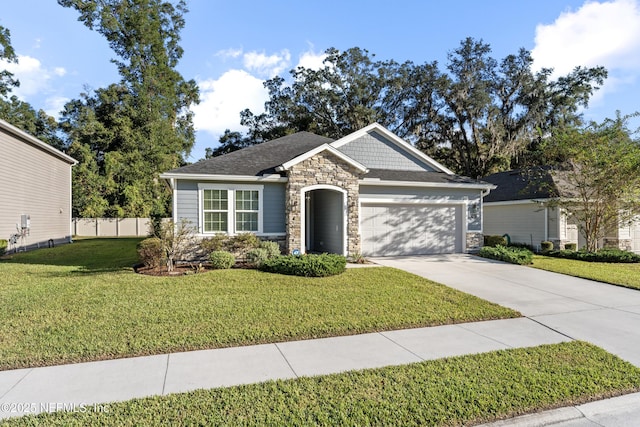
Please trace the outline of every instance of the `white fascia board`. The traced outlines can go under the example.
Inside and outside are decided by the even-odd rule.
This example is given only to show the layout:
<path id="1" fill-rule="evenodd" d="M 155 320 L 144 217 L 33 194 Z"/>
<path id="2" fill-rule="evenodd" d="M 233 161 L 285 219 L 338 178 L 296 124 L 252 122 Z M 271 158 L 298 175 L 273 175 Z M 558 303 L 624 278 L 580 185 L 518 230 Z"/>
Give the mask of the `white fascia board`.
<path id="1" fill-rule="evenodd" d="M 78 161 L 68 155 L 46 143 L 20 129 L 3 120 L 0 120 L 0 128 L 18 138 L 45 151 L 72 165 L 76 165 Z"/>
<path id="2" fill-rule="evenodd" d="M 287 182 L 288 178 L 277 175 L 257 176 L 229 175 L 203 174 L 191 174 L 169 173 L 160 174 L 160 179 L 176 179 L 187 180 L 210 181 L 220 181 L 243 182 Z"/>
<path id="3" fill-rule="evenodd" d="M 483 201 L 483 205 L 486 207 L 495 206 L 522 205 L 531 204 L 543 204 L 553 200 L 554 199 L 524 199 L 522 200 L 513 200 L 507 201 L 489 202 Z"/>
<path id="4" fill-rule="evenodd" d="M 392 181 L 368 179 L 359 180 L 359 185 L 364 186 L 387 186 L 391 187 L 395 186 L 404 187 L 418 187 L 441 188 L 464 188 L 484 190 L 497 188 L 494 185 L 466 183 L 439 183 L 425 182 L 403 181 Z"/>
<path id="5" fill-rule="evenodd" d="M 377 131 L 382 134 L 400 148 L 408 152 L 433 167 L 438 171 L 452 175 L 455 173 L 419 150 L 378 123 L 374 123 L 365 127 L 331 143 L 330 145 L 336 148 L 340 147 L 365 135 L 371 131 Z"/>
<path id="6" fill-rule="evenodd" d="M 293 166 L 312 157 L 320 152 L 327 151 L 344 161 L 365 173 L 368 172 L 368 168 L 350 157 L 341 152 L 329 144 L 323 144 L 284 163 L 275 169 L 278 171 L 282 171 L 290 169 Z"/>

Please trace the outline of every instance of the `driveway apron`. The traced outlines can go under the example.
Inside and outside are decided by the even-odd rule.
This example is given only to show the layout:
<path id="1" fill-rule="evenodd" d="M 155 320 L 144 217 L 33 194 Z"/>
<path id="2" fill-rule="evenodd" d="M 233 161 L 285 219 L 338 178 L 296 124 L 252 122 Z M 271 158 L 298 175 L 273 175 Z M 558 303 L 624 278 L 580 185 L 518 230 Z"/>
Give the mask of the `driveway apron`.
<path id="1" fill-rule="evenodd" d="M 640 367 L 640 291 L 526 267 L 489 260 L 471 255 L 457 254 L 423 256 L 372 258 L 375 263 L 404 270 L 495 303 L 517 310 L 527 317 L 571 338 L 590 342 Z"/>

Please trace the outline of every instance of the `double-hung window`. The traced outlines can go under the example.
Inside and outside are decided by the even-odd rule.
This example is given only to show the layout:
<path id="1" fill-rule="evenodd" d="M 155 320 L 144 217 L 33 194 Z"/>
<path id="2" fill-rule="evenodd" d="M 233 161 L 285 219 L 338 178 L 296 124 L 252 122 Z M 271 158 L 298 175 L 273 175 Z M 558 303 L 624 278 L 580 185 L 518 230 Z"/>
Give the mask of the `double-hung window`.
<path id="1" fill-rule="evenodd" d="M 203 214 L 204 219 L 203 224 L 204 232 L 228 232 L 228 209 L 229 205 L 228 196 L 228 191 L 220 189 L 205 189 L 203 192 Z"/>
<path id="2" fill-rule="evenodd" d="M 237 232 L 257 232 L 259 227 L 258 221 L 259 215 L 259 192 L 256 190 L 235 190 L 235 227 Z"/>
<path id="3" fill-rule="evenodd" d="M 202 211 L 201 216 L 201 229 L 203 233 L 224 233 L 233 234 L 245 232 L 262 233 L 262 186 L 235 185 L 223 184 L 199 184 Z"/>

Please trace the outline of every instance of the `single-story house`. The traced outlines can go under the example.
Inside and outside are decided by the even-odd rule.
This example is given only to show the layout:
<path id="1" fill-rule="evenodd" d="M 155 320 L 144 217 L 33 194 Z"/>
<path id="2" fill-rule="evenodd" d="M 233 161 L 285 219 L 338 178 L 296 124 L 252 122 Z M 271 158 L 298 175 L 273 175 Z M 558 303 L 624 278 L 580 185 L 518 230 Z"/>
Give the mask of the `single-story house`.
<path id="1" fill-rule="evenodd" d="M 0 119 L 0 145 L 1 149 L 0 164 L 0 198 L 2 205 L 0 212 L 0 239 L 14 241 L 13 247 L 22 249 L 47 246 L 71 241 L 72 166 L 77 163 L 74 159 L 51 146 L 4 121 Z"/>
<path id="2" fill-rule="evenodd" d="M 560 197 L 570 198 L 575 196 L 570 184 L 563 178 L 563 173 L 545 169 L 537 169 L 533 172 L 529 171 L 515 170 L 493 174 L 482 179 L 498 187 L 484 198 L 484 232 L 488 235 L 508 235 L 512 242 L 528 244 L 535 248 L 539 248 L 542 241 L 552 241 L 555 248 L 563 248 L 566 243 L 575 243 L 579 249 L 586 245 L 585 238 L 579 231 L 578 222 L 562 208 L 550 206 L 550 202 Z M 640 218 L 633 223 L 620 225 L 617 229 L 607 230 L 606 235 L 598 243 L 598 247 L 611 246 L 640 253 Z"/>
<path id="3" fill-rule="evenodd" d="M 280 241 L 288 253 L 326 252 L 350 255 L 383 256 L 466 252 L 478 248 L 482 242 L 482 197 L 494 187 L 490 184 L 457 175 L 380 125 L 372 124 L 343 138 L 336 140 L 306 132 L 300 132 L 166 172 L 160 176 L 167 180 L 173 192 L 173 221 L 187 220 L 195 226 L 200 237 L 223 233 L 231 235 L 244 232 L 252 232 L 265 239 Z"/>

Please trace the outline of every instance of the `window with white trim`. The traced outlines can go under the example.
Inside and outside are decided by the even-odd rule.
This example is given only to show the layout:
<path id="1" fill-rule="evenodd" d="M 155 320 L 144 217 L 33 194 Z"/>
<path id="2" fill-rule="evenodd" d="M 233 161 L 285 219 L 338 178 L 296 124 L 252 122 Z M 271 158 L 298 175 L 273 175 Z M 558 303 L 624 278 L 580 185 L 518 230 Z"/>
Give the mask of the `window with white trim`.
<path id="1" fill-rule="evenodd" d="M 257 232 L 259 227 L 258 221 L 259 215 L 259 192 L 256 190 L 235 190 L 235 228 L 237 232 Z"/>
<path id="2" fill-rule="evenodd" d="M 228 232 L 228 191 L 220 189 L 205 189 L 203 192 L 203 226 L 204 232 Z"/>
<path id="3" fill-rule="evenodd" d="M 263 203 L 262 196 L 263 186 L 235 184 L 208 184 L 202 183 L 198 185 L 200 191 L 201 221 L 200 228 L 202 233 L 224 233 L 233 234 L 245 232 L 262 233 L 262 216 Z"/>

